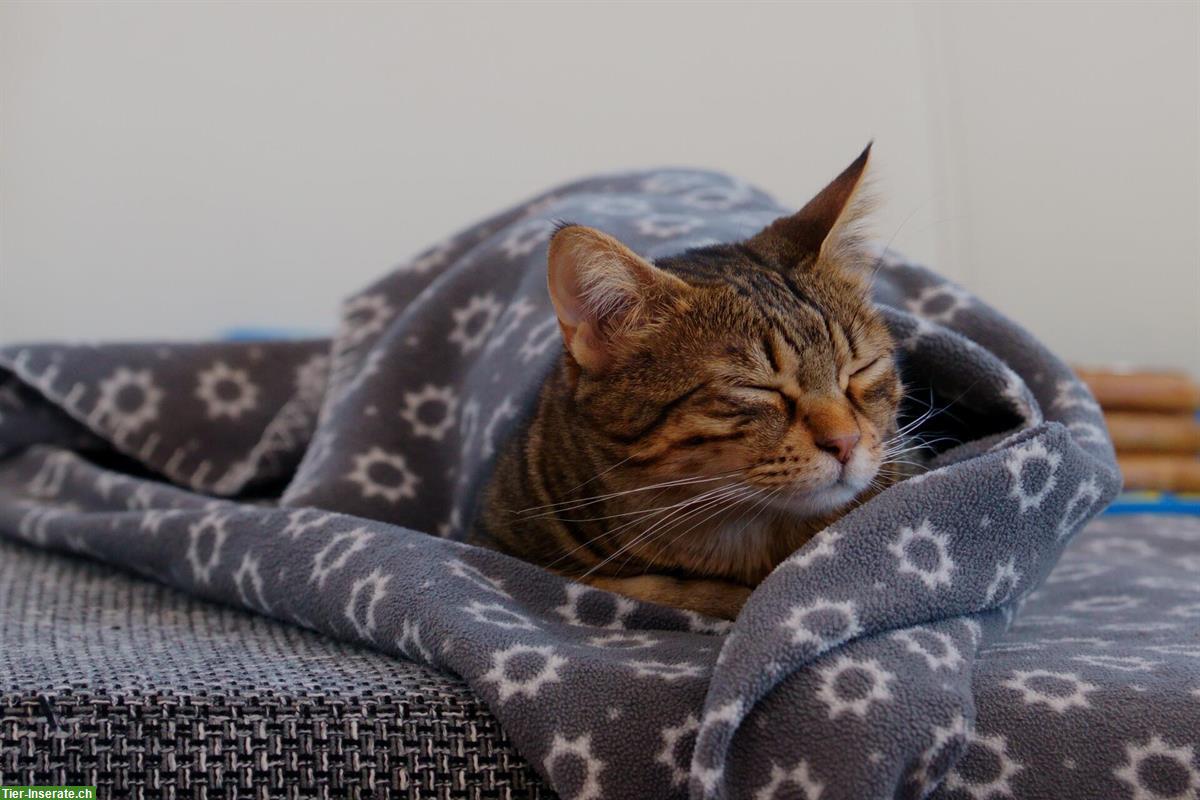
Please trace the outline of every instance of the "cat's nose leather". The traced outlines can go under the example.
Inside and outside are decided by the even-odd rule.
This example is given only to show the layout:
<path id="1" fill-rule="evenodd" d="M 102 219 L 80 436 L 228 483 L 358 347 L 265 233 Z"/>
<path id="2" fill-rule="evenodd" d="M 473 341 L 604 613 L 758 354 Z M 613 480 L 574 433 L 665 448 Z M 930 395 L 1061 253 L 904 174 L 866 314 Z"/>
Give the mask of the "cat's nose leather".
<path id="1" fill-rule="evenodd" d="M 822 450 L 831 454 L 843 465 L 847 463 L 851 456 L 855 447 L 862 437 L 859 433 L 820 437 L 815 440 L 815 444 Z"/>

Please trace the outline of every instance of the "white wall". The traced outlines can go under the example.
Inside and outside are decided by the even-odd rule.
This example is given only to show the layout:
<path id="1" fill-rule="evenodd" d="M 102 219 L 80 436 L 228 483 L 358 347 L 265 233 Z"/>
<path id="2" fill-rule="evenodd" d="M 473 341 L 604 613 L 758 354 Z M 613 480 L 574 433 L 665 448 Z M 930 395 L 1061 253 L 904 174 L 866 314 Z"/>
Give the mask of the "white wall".
<path id="1" fill-rule="evenodd" d="M 1076 361 L 1123 359 L 1200 370 L 1200 20 L 1195 3 L 700 5 L 229 3 L 0 2 L 0 339 L 201 337 L 243 324 L 322 330 L 331 327 L 336 300 L 434 239 L 552 183 L 594 171 L 667 163 L 716 167 L 742 175 L 791 203 L 800 203 L 874 137 L 883 201 L 876 232 L 987 297 Z"/>

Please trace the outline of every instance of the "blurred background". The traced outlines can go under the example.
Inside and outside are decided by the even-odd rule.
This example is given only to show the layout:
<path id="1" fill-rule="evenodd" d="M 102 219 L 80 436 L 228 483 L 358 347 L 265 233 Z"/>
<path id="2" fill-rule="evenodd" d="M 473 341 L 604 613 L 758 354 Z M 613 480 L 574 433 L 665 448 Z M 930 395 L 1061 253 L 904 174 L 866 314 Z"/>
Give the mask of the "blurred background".
<path id="1" fill-rule="evenodd" d="M 545 3 L 122 3 L 2 2 L 0 17 L 0 340 L 208 337 L 241 325 L 323 333 L 332 329 L 338 300 L 443 235 L 557 182 L 594 172 L 653 165 L 696 165 L 734 172 L 797 206 L 874 139 L 880 206 L 877 237 L 968 286 L 1079 364 L 1116 362 L 1200 370 L 1200 4 L 1184 3 L 549 4 Z"/>

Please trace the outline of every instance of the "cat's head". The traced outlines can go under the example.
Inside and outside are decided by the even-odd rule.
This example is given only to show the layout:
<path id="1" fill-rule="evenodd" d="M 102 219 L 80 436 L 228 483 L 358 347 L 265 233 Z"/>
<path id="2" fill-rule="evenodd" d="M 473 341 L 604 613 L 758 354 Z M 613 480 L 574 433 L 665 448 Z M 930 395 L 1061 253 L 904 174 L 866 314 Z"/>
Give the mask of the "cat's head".
<path id="1" fill-rule="evenodd" d="M 810 517 L 839 509 L 868 488 L 879 471 L 888 438 L 894 433 L 902 390 L 889 333 L 869 298 L 872 261 L 863 251 L 854 229 L 863 207 L 860 189 L 869 155 L 869 149 L 795 215 L 781 218 L 744 242 L 700 248 L 650 263 L 610 236 L 588 227 L 568 225 L 558 229 L 549 246 L 549 286 L 565 343 L 576 407 L 616 465 L 609 477 L 631 485 L 707 476 L 748 487 L 767 503 Z"/>

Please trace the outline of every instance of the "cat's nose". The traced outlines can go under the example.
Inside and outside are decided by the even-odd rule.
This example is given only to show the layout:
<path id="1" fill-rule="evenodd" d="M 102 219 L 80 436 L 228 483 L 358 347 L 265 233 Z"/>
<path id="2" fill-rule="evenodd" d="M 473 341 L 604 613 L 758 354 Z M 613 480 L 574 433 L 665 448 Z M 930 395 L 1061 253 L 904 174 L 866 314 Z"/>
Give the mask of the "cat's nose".
<path id="1" fill-rule="evenodd" d="M 855 447 L 862 437 L 858 432 L 850 434 L 840 434 L 816 438 L 815 443 L 818 448 L 834 456 L 843 465 L 847 463 L 851 456 Z"/>

